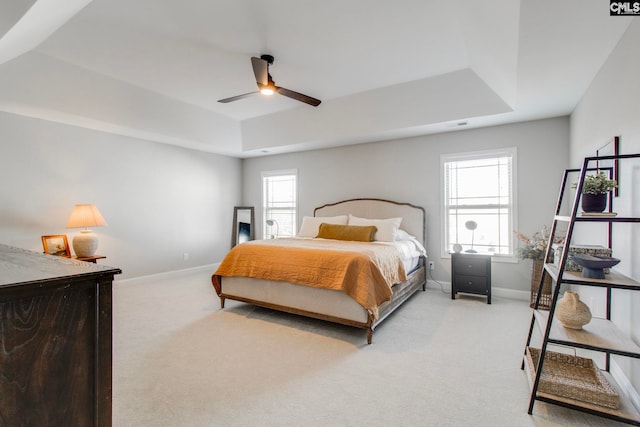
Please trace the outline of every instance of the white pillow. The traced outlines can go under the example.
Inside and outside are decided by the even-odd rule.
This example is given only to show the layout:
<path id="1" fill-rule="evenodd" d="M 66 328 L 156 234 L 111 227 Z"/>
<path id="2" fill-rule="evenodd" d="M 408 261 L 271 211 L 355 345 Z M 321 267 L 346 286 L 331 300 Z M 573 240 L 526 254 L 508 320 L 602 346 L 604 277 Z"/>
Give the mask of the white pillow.
<path id="1" fill-rule="evenodd" d="M 328 217 L 316 217 L 304 216 L 301 227 L 297 235 L 299 237 L 312 237 L 314 238 L 318 235 L 319 231 L 320 224 L 324 223 L 331 224 L 343 225 L 347 225 L 348 219 L 348 215 L 338 215 L 340 216 Z"/>
<path id="2" fill-rule="evenodd" d="M 367 226 L 372 225 L 376 226 L 377 230 L 374 236 L 374 241 L 380 241 L 391 242 L 395 241 L 398 230 L 402 221 L 402 217 L 385 219 L 369 219 L 356 217 L 350 214 L 348 225 L 354 225 Z"/>
<path id="3" fill-rule="evenodd" d="M 398 230 L 395 237 L 395 241 L 410 240 L 416 237 L 409 235 L 405 230 L 399 229 Z"/>

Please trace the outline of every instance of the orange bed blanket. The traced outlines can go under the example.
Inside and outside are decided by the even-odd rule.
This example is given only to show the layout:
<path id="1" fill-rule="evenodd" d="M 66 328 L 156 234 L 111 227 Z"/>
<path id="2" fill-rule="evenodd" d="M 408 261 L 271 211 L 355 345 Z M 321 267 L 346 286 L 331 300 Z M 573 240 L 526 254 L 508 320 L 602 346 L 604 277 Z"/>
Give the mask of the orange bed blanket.
<path id="1" fill-rule="evenodd" d="M 213 285 L 218 295 L 222 293 L 221 276 L 245 277 L 286 282 L 341 291 L 347 294 L 377 318 L 377 306 L 391 298 L 393 284 L 407 279 L 399 252 L 394 246 L 381 243 L 371 243 L 317 239 L 282 238 L 271 240 L 259 240 L 251 241 L 235 246 L 226 256 L 212 278 Z"/>

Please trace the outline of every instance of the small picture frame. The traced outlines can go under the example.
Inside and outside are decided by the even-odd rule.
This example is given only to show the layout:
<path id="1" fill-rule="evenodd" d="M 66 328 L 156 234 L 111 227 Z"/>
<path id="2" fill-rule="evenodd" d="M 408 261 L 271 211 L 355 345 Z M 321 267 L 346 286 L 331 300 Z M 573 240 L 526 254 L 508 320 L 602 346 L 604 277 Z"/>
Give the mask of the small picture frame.
<path id="1" fill-rule="evenodd" d="M 67 257 L 71 257 L 71 253 L 70 249 L 66 235 L 42 235 L 42 242 L 44 250 L 44 253 L 51 255 Z"/>
<path id="2" fill-rule="evenodd" d="M 599 160 L 596 164 L 597 169 L 610 169 L 609 179 L 615 179 L 618 185 L 613 191 L 615 197 L 619 197 L 619 163 L 617 159 L 612 160 Z M 619 155 L 620 136 L 614 136 L 601 147 L 596 150 L 596 157 L 607 156 L 615 156 Z"/>

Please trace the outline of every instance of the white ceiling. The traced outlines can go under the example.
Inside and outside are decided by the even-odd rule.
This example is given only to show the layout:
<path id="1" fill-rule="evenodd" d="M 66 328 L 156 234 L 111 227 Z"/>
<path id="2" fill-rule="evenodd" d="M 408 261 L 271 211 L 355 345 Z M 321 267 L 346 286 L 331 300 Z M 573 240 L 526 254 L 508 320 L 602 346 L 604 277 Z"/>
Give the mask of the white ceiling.
<path id="1" fill-rule="evenodd" d="M 569 114 L 633 18 L 611 17 L 600 0 L 459 0 L 455 3 L 431 0 L 179 0 L 21 0 L 0 4 L 0 110 L 240 157 L 301 150 L 462 129 Z M 317 109 L 278 95 L 268 97 L 257 95 L 225 105 L 216 100 L 257 90 L 249 58 L 265 53 L 276 56 L 271 71 L 276 84 L 323 100 Z"/>

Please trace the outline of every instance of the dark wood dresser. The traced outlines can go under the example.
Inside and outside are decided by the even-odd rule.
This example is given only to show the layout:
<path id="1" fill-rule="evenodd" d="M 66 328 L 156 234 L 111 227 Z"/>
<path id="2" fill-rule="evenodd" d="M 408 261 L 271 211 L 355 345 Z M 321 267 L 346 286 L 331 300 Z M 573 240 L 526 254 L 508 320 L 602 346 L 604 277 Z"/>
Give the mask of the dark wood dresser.
<path id="1" fill-rule="evenodd" d="M 455 299 L 457 293 L 469 293 L 487 296 L 487 303 L 491 305 L 491 257 L 489 254 L 467 253 L 451 253 L 451 260 L 452 281 L 451 292 L 451 298 Z"/>
<path id="2" fill-rule="evenodd" d="M 122 273 L 119 269 L 71 259 L 42 254 L 0 244 L 0 426 L 96 426 L 103 427 L 111 425 L 112 333 L 112 283 L 114 275 Z"/>

